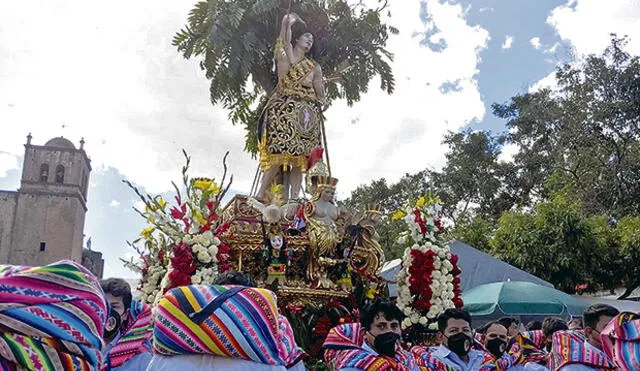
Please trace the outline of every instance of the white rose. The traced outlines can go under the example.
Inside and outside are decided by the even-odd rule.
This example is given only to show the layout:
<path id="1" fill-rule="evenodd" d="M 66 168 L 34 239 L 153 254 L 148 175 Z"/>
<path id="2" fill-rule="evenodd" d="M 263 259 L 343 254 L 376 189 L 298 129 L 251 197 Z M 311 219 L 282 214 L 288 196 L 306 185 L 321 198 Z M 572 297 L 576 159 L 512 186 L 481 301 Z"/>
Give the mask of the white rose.
<path id="1" fill-rule="evenodd" d="M 212 241 L 211 239 L 213 245 L 218 246 L 221 244 L 221 240 L 218 237 L 214 236 L 213 235 Z"/>
<path id="2" fill-rule="evenodd" d="M 435 260 L 433 264 L 434 268 L 434 269 L 439 270 L 441 268 L 441 264 L 443 264 L 439 261 L 441 260 Z"/>
<path id="3" fill-rule="evenodd" d="M 428 323 L 428 319 L 425 317 L 421 317 L 419 321 L 420 324 L 424 326 Z"/>
<path id="4" fill-rule="evenodd" d="M 201 276 L 196 274 L 191 277 L 191 283 L 194 284 L 200 284 L 202 282 L 202 278 Z"/>
<path id="5" fill-rule="evenodd" d="M 420 321 L 419 320 L 420 316 L 416 313 L 412 313 L 414 314 L 411 314 L 410 319 L 411 317 L 411 323 L 416 324 Z"/>
<path id="6" fill-rule="evenodd" d="M 412 324 L 410 319 L 409 318 L 405 318 L 402 323 L 402 327 L 406 329 L 407 328 L 409 328 Z"/>
<path id="7" fill-rule="evenodd" d="M 406 307 L 405 309 L 404 307 L 404 313 L 406 316 L 410 316 L 412 312 L 411 308 L 410 307 Z"/>
<path id="8" fill-rule="evenodd" d="M 452 292 L 454 288 L 453 284 L 452 283 L 448 283 L 447 286 L 447 290 L 448 292 Z"/>
<path id="9" fill-rule="evenodd" d="M 218 247 L 215 245 L 211 245 L 210 247 L 209 245 L 208 251 L 210 255 L 215 256 L 218 252 Z"/>
<path id="10" fill-rule="evenodd" d="M 443 277 L 442 274 L 439 270 L 435 270 L 432 272 L 432 276 L 434 280 L 439 280 Z"/>
<path id="11" fill-rule="evenodd" d="M 206 251 L 202 250 L 197 255 L 197 259 L 201 262 L 206 264 L 207 263 L 211 262 L 211 257 Z"/>

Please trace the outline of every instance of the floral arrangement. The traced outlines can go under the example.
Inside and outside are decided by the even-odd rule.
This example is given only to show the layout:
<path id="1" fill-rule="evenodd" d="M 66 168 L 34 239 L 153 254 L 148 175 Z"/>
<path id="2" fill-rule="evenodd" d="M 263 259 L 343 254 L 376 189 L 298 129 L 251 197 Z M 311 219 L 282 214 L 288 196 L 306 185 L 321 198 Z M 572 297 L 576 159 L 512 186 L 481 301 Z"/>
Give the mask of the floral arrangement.
<path id="1" fill-rule="evenodd" d="M 225 187 L 226 171 L 226 154 L 223 161 L 224 173 L 220 186 L 214 179 L 204 178 L 189 178 L 188 173 L 191 158 L 183 151 L 187 164 L 182 168 L 183 184 L 183 193 L 173 181 L 176 205 L 169 205 L 162 197 L 143 194 L 130 182 L 124 181 L 138 196 L 145 205 L 144 211 L 133 208 L 145 219 L 149 226 L 142 230 L 139 237 L 129 244 L 138 254 L 138 258 L 132 258 L 128 261 L 123 260 L 126 266 L 142 275 L 139 288 L 142 295 L 142 300 L 148 303 L 153 303 L 170 288 L 191 284 L 211 284 L 218 274 L 229 269 L 229 249 L 217 236 L 226 231 L 229 226 L 220 222 L 219 211 L 220 202 L 231 185 L 232 176 Z"/>
<path id="2" fill-rule="evenodd" d="M 403 219 L 409 229 L 400 235 L 399 242 L 410 246 L 405 250 L 402 262 L 402 267 L 397 277 L 398 287 L 398 306 L 407 316 L 402 324 L 403 330 L 418 325 L 433 330 L 437 327 L 436 318 L 445 309 L 464 306 L 461 297 L 460 280 L 459 276 L 461 272 L 457 265 L 458 257 L 450 252 L 450 247 L 438 241 L 438 235 L 443 231 L 442 210 L 441 202 L 430 194 L 418 199 L 416 203 L 396 212 L 391 218 L 398 220 Z"/>

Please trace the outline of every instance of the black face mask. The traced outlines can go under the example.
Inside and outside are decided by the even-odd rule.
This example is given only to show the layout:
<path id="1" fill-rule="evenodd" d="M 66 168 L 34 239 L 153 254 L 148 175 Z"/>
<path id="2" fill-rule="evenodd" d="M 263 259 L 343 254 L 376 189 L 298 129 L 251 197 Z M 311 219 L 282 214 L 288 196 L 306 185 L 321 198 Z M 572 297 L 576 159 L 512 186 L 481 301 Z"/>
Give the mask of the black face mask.
<path id="1" fill-rule="evenodd" d="M 118 332 L 121 325 L 121 317 L 119 313 L 112 309 L 111 308 L 109 315 L 106 326 L 105 325 L 103 339 L 110 339 Z"/>
<path id="2" fill-rule="evenodd" d="M 506 350 L 507 343 L 499 338 L 495 338 L 488 341 L 486 347 L 489 352 L 497 358 L 501 358 L 503 354 Z"/>
<path id="3" fill-rule="evenodd" d="M 469 352 L 471 348 L 472 342 L 472 338 L 468 335 L 464 333 L 457 333 L 457 334 L 450 336 L 447 341 L 447 346 L 449 349 L 460 357 L 466 356 Z"/>
<path id="4" fill-rule="evenodd" d="M 386 332 L 375 337 L 374 344 L 374 348 L 380 355 L 387 356 L 393 358 L 395 355 L 395 348 L 397 343 L 400 338 L 400 335 L 394 332 Z"/>

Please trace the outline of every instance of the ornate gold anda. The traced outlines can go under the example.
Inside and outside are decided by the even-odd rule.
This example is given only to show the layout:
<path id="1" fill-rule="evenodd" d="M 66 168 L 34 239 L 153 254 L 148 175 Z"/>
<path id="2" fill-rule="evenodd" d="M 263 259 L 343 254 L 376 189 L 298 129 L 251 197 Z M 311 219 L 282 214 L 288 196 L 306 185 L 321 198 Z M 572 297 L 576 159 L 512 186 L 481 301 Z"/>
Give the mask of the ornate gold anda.
<path id="1" fill-rule="evenodd" d="M 364 217 L 357 220 L 351 220 L 350 210 L 339 210 L 339 215 L 334 224 L 328 225 L 320 220 L 312 217 L 314 205 L 311 201 L 304 204 L 302 213 L 306 216 L 306 226 L 302 231 L 290 230 L 290 221 L 283 220 L 281 226 L 262 224 L 262 214 L 251 206 L 246 196 L 237 195 L 223 208 L 222 217 L 224 223 L 229 223 L 229 228 L 219 237 L 230 249 L 230 262 L 232 269 L 248 273 L 259 285 L 270 284 L 276 278 L 279 282 L 277 290 L 279 303 L 304 304 L 313 303 L 322 304 L 333 298 L 343 298 L 349 296 L 351 285 L 344 285 L 340 282 L 351 277 L 346 266 L 351 265 L 353 271 L 368 275 L 378 273 L 384 259 L 375 233 L 373 218 Z M 266 238 L 275 227 L 280 230 L 285 242 L 282 248 L 286 253 L 286 261 L 275 262 L 271 259 L 273 250 L 266 250 Z M 337 246 L 341 243 L 347 226 L 355 223 L 360 231 L 350 255 L 343 254 L 343 250 L 338 251 Z M 322 186 L 335 186 L 335 179 L 327 177 L 319 181 Z M 335 267 L 344 267 L 344 274 L 336 275 Z"/>
<path id="2" fill-rule="evenodd" d="M 327 303 L 330 299 L 337 298 L 347 298 L 351 292 L 338 290 L 332 290 L 314 289 L 290 287 L 280 287 L 278 291 L 278 298 L 279 304 L 290 305 L 321 304 Z"/>

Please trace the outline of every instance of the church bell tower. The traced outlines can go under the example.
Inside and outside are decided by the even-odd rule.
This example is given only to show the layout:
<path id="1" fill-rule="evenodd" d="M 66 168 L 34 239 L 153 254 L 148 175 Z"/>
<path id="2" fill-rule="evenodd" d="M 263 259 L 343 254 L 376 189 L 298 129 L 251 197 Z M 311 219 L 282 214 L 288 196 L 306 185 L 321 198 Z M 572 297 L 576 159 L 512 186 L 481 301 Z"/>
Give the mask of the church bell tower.
<path id="1" fill-rule="evenodd" d="M 70 259 L 81 263 L 83 256 L 83 232 L 85 220 L 88 182 L 91 169 L 90 161 L 83 148 L 84 140 L 80 140 L 80 145 L 77 149 L 72 142 L 62 137 L 53 138 L 41 146 L 31 144 L 31 135 L 28 135 L 25 147 L 24 162 L 20 188 L 18 194 L 14 217 L 11 248 L 8 253 L 9 264 L 30 265 L 34 266 L 47 264 L 63 259 Z"/>

